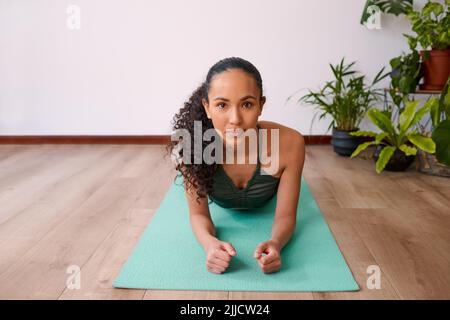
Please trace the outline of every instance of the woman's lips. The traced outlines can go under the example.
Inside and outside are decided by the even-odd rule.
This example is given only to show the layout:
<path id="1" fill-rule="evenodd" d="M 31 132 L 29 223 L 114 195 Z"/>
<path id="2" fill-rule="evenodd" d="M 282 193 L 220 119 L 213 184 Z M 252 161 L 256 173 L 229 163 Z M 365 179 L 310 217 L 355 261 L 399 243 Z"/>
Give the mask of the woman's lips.
<path id="1" fill-rule="evenodd" d="M 244 130 L 242 129 L 227 129 L 226 131 L 226 135 L 228 135 L 232 137 L 240 137 L 244 132 Z"/>

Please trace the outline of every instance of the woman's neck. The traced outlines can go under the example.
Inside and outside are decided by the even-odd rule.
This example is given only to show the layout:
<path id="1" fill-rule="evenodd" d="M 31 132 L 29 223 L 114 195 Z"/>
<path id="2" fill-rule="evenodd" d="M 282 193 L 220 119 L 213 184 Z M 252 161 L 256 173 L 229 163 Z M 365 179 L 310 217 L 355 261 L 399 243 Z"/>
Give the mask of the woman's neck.
<path id="1" fill-rule="evenodd" d="M 245 143 L 251 140 L 251 137 L 243 137 L 243 140 L 239 146 L 236 144 L 232 146 L 225 145 L 223 149 L 223 156 L 224 162 L 223 160 L 224 165 L 243 164 L 256 164 L 258 158 L 259 134 L 259 130 L 255 127 L 256 135 L 256 144 L 252 151 L 251 149 L 250 151 L 251 143 Z M 243 161 L 238 159 L 238 153 L 242 151 L 240 150 L 243 149 L 244 156 L 244 163 L 240 163 Z M 227 148 L 229 149 L 227 154 Z"/>

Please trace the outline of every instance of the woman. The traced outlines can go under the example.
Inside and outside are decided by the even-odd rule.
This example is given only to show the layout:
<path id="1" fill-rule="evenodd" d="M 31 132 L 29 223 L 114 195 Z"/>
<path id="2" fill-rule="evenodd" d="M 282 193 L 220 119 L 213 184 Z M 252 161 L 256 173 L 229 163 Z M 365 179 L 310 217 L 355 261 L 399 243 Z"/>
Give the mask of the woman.
<path id="1" fill-rule="evenodd" d="M 254 251 L 254 256 L 263 272 L 270 273 L 278 271 L 281 266 L 281 251 L 291 237 L 295 228 L 301 178 L 305 155 L 304 138 L 298 131 L 271 121 L 258 121 L 266 99 L 263 95 L 261 75 L 250 62 L 240 58 L 232 57 L 221 60 L 211 67 L 203 84 L 197 88 L 174 119 L 174 129 L 185 129 L 194 137 L 194 121 L 201 121 L 202 131 L 214 129 L 220 137 L 224 149 L 225 161 L 221 164 L 193 163 L 179 163 L 176 168 L 183 176 L 185 183 L 185 192 L 189 208 L 191 225 L 196 238 L 203 247 L 207 256 L 206 262 L 207 270 L 214 273 L 223 273 L 228 267 L 232 257 L 237 254 L 231 243 L 221 241 L 215 235 L 215 229 L 210 215 L 208 197 L 220 206 L 238 209 L 252 209 L 263 205 L 277 193 L 277 201 L 271 239 L 260 243 Z M 255 157 L 255 151 L 245 150 L 245 164 L 234 163 L 235 151 L 229 158 L 226 149 L 239 150 L 237 146 L 243 142 L 239 133 L 255 130 L 259 147 L 261 138 L 260 129 L 267 130 L 267 156 L 271 158 L 278 155 L 279 163 L 276 167 L 260 162 L 261 151 L 257 150 L 257 163 L 249 163 L 249 159 Z M 168 147 L 170 154 L 179 142 L 171 142 Z M 208 145 L 207 141 L 202 141 L 203 150 Z M 183 157 L 182 150 L 177 156 Z M 195 143 L 191 143 L 193 151 Z"/>

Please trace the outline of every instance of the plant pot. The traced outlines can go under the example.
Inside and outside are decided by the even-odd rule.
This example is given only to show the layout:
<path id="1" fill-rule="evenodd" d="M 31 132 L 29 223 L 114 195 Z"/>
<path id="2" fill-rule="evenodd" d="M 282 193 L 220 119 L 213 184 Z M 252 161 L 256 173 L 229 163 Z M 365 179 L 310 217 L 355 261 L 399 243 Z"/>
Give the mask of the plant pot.
<path id="1" fill-rule="evenodd" d="M 442 50 L 434 50 L 429 51 L 429 58 L 423 62 L 424 76 L 424 83 L 420 87 L 421 90 L 434 90 L 438 91 L 443 89 L 450 75 L 450 49 Z M 424 51 L 419 52 L 423 59 L 424 55 Z"/>
<path id="2" fill-rule="evenodd" d="M 361 142 L 361 138 L 350 135 L 350 132 L 354 132 L 360 129 L 356 129 L 351 131 L 345 131 L 337 129 L 333 126 L 331 143 L 335 152 L 339 155 L 349 157 L 356 149 Z"/>
<path id="3" fill-rule="evenodd" d="M 450 167 L 438 162 L 434 154 L 430 154 L 422 151 L 423 150 L 418 150 L 418 171 L 422 173 L 444 177 L 450 177 Z"/>
<path id="4" fill-rule="evenodd" d="M 389 160 L 384 169 L 384 170 L 391 171 L 405 171 L 414 162 L 415 158 L 415 156 L 408 156 L 402 151 L 398 149 L 396 149 L 390 160 Z M 376 162 L 377 161 L 382 150 L 385 146 L 383 145 L 377 145 L 374 152 L 373 157 L 374 161 Z"/>

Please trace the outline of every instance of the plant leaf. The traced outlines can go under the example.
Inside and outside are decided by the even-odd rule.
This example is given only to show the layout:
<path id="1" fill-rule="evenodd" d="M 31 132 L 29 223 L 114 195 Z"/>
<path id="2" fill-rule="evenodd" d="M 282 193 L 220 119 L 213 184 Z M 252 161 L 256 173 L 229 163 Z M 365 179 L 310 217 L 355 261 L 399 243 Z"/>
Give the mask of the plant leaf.
<path id="1" fill-rule="evenodd" d="M 439 107 L 439 102 L 437 98 L 435 97 L 430 97 L 432 98 L 428 99 L 425 103 L 416 113 L 413 120 L 411 122 L 411 126 L 413 126 L 419 122 L 425 114 L 431 112 L 430 116 L 431 115 L 433 123 L 434 123 L 434 121 L 433 117 L 436 117 L 435 113 L 437 112 L 437 108 Z"/>
<path id="2" fill-rule="evenodd" d="M 412 6 L 412 0 L 387 0 L 385 1 L 377 1 L 376 5 L 380 6 L 380 7 L 383 12 L 391 13 L 397 16 L 400 14 L 405 13 L 408 7 Z"/>
<path id="3" fill-rule="evenodd" d="M 407 103 L 405 108 L 401 114 L 400 115 L 399 121 L 400 129 L 400 135 L 401 135 L 406 132 L 408 128 L 409 128 L 411 123 L 414 118 L 416 112 L 416 108 L 419 102 L 419 100 L 415 100 Z"/>
<path id="4" fill-rule="evenodd" d="M 404 144 L 400 146 L 399 149 L 404 152 L 407 156 L 414 155 L 418 154 L 417 153 L 417 149 L 413 147 L 408 146 L 405 144 Z"/>
<path id="5" fill-rule="evenodd" d="M 378 134 L 373 132 L 367 131 L 357 131 L 355 132 L 351 132 L 350 135 L 360 137 L 362 136 L 367 137 L 365 136 L 372 137 L 376 137 L 377 135 Z"/>
<path id="6" fill-rule="evenodd" d="M 436 147 L 435 143 L 432 138 L 424 137 L 423 135 L 413 133 L 415 134 L 411 134 L 407 135 L 408 140 L 422 150 L 429 153 L 435 153 L 436 149 Z"/>
<path id="7" fill-rule="evenodd" d="M 394 153 L 396 149 L 396 147 L 390 146 L 385 146 L 380 153 L 379 157 L 376 163 L 376 171 L 378 174 L 382 172 Z"/>
<path id="8" fill-rule="evenodd" d="M 385 132 L 380 132 L 382 133 L 377 134 L 375 141 L 378 145 L 384 138 L 386 138 L 389 134 Z"/>
<path id="9" fill-rule="evenodd" d="M 352 153 L 351 158 L 353 158 L 359 154 L 361 152 L 367 148 L 368 146 L 376 144 L 376 142 L 374 141 L 368 141 L 370 142 L 366 142 L 359 145 L 358 146 L 354 152 Z"/>
<path id="10" fill-rule="evenodd" d="M 433 130 L 432 137 L 436 144 L 436 157 L 438 161 L 450 167 L 450 120 L 444 120 Z"/>
<path id="11" fill-rule="evenodd" d="M 394 135 L 395 131 L 395 130 L 390 119 L 387 118 L 382 112 L 377 109 L 370 109 L 368 112 L 368 116 L 371 121 L 378 127 L 383 131 L 387 132 L 392 135 Z"/>
<path id="12" fill-rule="evenodd" d="M 441 96 L 439 100 L 439 106 L 438 111 L 440 116 L 440 112 L 444 112 L 448 120 L 449 119 L 450 121 L 450 75 L 449 77 L 446 84 L 443 89 Z M 438 124 L 440 119 L 438 119 L 437 123 L 433 123 L 434 125 Z"/>
<path id="13" fill-rule="evenodd" d="M 374 85 L 379 82 L 385 78 L 390 75 L 390 72 L 386 72 L 383 76 L 382 74 L 385 69 L 385 67 L 383 67 L 378 73 L 375 77 L 372 83 L 372 85 Z"/>

